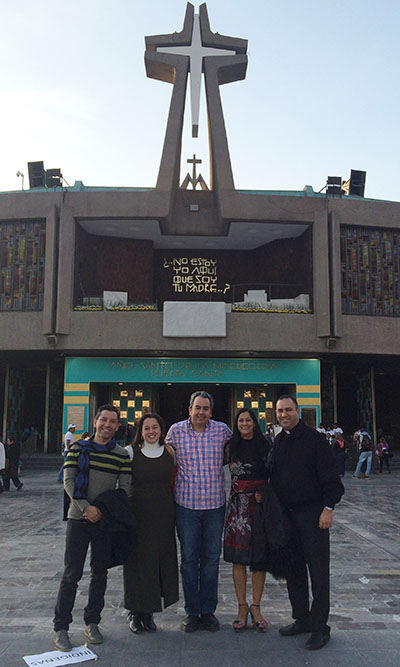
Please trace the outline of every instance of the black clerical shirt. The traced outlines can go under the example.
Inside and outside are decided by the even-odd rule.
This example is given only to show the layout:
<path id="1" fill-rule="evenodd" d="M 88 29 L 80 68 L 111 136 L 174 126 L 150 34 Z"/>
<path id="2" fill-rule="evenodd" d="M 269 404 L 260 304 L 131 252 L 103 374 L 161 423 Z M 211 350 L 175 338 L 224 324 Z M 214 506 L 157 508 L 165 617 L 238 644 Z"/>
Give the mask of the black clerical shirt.
<path id="1" fill-rule="evenodd" d="M 274 459 L 271 480 L 276 493 L 284 506 L 290 508 L 319 503 L 322 507 L 326 506 L 333 508 L 339 501 L 344 492 L 344 488 L 338 473 L 335 459 L 330 445 L 321 434 L 301 421 L 288 433 L 283 431 L 275 438 L 274 447 Z"/>

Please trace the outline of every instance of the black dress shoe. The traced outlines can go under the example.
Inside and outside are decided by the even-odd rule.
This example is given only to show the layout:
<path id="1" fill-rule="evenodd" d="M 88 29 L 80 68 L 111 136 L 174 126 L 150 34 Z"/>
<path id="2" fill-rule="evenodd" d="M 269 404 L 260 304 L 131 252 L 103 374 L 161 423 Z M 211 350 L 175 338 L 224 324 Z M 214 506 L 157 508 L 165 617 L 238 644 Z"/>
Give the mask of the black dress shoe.
<path id="1" fill-rule="evenodd" d="M 202 629 L 209 631 L 217 631 L 220 629 L 220 625 L 218 620 L 213 613 L 208 613 L 206 614 L 202 614 L 200 618 L 201 626 Z"/>
<path id="2" fill-rule="evenodd" d="M 290 624 L 279 629 L 280 636 L 292 636 L 296 635 L 310 632 L 310 627 L 308 623 L 300 620 L 296 620 Z"/>
<path id="3" fill-rule="evenodd" d="M 142 619 L 142 623 L 144 630 L 150 632 L 154 632 L 157 630 L 157 626 L 154 622 L 152 613 L 145 613 L 141 615 Z"/>
<path id="4" fill-rule="evenodd" d="M 310 650 L 316 650 L 324 647 L 330 638 L 330 633 L 324 633 L 319 631 L 311 634 L 310 638 L 306 641 L 305 647 Z"/>
<path id="5" fill-rule="evenodd" d="M 181 630 L 185 632 L 193 632 L 199 629 L 200 627 L 200 621 L 199 616 L 195 615 L 187 615 L 183 621 L 181 625 Z"/>
<path id="6" fill-rule="evenodd" d="M 141 616 L 139 613 L 132 613 L 128 614 L 127 621 L 128 624 L 130 629 L 133 633 L 137 634 L 142 632 L 144 628 L 143 627 Z"/>

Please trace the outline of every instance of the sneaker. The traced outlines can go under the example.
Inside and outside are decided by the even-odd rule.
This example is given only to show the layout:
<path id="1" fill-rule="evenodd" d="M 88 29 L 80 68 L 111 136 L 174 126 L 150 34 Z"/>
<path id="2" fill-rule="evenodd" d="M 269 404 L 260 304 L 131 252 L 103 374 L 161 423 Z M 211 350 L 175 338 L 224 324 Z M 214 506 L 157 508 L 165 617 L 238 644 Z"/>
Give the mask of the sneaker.
<path id="1" fill-rule="evenodd" d="M 17 489 L 18 491 L 22 489 L 23 485 L 23 483 L 20 483 L 17 487 Z"/>
<path id="2" fill-rule="evenodd" d="M 181 630 L 185 632 L 192 632 L 197 631 L 200 627 L 200 620 L 199 616 L 195 615 L 190 615 L 190 614 L 186 616 L 181 625 Z"/>
<path id="3" fill-rule="evenodd" d="M 218 620 L 213 613 L 207 613 L 201 615 L 200 620 L 201 629 L 209 631 L 217 631 L 220 629 L 220 625 Z"/>
<path id="4" fill-rule="evenodd" d="M 99 644 L 103 642 L 103 637 L 97 625 L 93 623 L 91 623 L 85 627 L 84 634 L 84 635 L 90 643 L 95 644 Z"/>
<path id="5" fill-rule="evenodd" d="M 57 650 L 64 652 L 71 651 L 72 647 L 67 630 L 60 630 L 54 632 L 54 645 Z"/>

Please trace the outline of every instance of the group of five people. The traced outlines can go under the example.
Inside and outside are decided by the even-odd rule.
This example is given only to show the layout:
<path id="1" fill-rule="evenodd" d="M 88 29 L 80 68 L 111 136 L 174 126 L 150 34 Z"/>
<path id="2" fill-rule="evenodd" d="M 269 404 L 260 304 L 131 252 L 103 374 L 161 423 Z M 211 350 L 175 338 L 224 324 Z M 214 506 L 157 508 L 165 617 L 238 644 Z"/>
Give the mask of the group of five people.
<path id="1" fill-rule="evenodd" d="M 98 627 L 104 603 L 108 562 L 99 559 L 94 540 L 105 519 L 96 501 L 100 494 L 115 490 L 116 485 L 128 494 L 135 523 L 134 528 L 126 520 L 126 530 L 135 534 L 135 541 L 124 561 L 124 604 L 128 612 L 127 621 L 132 632 L 156 631 L 153 614 L 178 601 L 178 572 L 175 533 L 175 525 L 181 548 L 181 574 L 186 616 L 181 625 L 182 631 L 219 630 L 219 622 L 215 614 L 218 601 L 218 578 L 222 539 L 224 559 L 232 564 L 233 581 L 238 603 L 237 617 L 233 622 L 233 631 L 240 632 L 246 628 L 249 615 L 255 630 L 267 631 L 267 623 L 260 610 L 266 572 L 253 563 L 254 530 L 253 523 L 256 505 L 263 500 L 262 491 L 266 484 L 271 484 L 291 525 L 290 564 L 286 577 L 294 622 L 280 629 L 282 636 L 311 633 L 306 645 L 309 649 L 322 648 L 329 639 L 329 529 L 333 522 L 333 512 L 343 493 L 333 454 L 325 438 L 301 421 L 296 398 L 285 394 L 276 403 L 276 415 L 282 430 L 275 439 L 272 459 L 269 443 L 262 434 L 253 410 L 244 408 L 237 413 L 232 433 L 226 424 L 212 419 L 213 397 L 205 391 L 196 391 L 190 397 L 188 419 L 173 424 L 164 438 L 164 422 L 158 414 L 147 413 L 140 419 L 131 453 L 115 443 L 114 436 L 119 424 L 119 411 L 112 405 L 100 406 L 94 420 L 95 433 L 89 440 L 75 442 L 68 454 L 64 470 L 64 487 L 71 501 L 68 516 L 64 573 L 61 581 L 54 617 L 55 647 L 65 651 L 71 648 L 68 632 L 78 583 L 82 575 L 88 546 L 91 542 L 91 575 L 88 603 L 84 611 L 85 635 L 90 643 L 100 643 L 103 638 Z M 231 488 L 226 508 L 223 467 L 226 463 L 230 467 Z M 247 602 L 247 569 L 251 569 L 251 604 Z M 308 573 L 312 584 L 312 604 L 309 598 Z"/>

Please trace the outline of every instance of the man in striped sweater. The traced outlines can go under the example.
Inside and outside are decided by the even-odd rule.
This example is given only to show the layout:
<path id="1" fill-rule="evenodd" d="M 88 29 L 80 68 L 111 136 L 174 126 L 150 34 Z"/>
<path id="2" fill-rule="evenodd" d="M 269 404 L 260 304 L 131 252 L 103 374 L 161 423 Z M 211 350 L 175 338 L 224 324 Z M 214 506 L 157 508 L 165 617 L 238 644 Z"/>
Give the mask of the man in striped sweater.
<path id="1" fill-rule="evenodd" d="M 87 551 L 93 535 L 93 527 L 102 517 L 100 510 L 92 504 L 96 497 L 105 491 L 114 490 L 117 484 L 128 493 L 131 479 L 131 469 L 129 456 L 126 450 L 115 443 L 114 437 L 119 425 L 119 411 L 113 406 L 108 404 L 99 407 L 94 420 L 95 434 L 88 440 L 81 440 L 75 443 L 69 451 L 64 466 L 64 488 L 70 499 L 66 536 L 66 545 L 64 562 L 65 566 L 56 603 L 54 621 L 54 644 L 58 650 L 69 651 L 72 647 L 68 634 L 69 625 L 72 621 L 72 610 L 74 605 L 78 583 L 82 577 Z M 107 568 L 103 561 L 93 559 L 92 553 L 90 565 L 91 569 L 88 603 L 84 610 L 85 636 L 89 642 L 97 644 L 102 642 L 103 638 L 98 628 L 103 607 L 107 580 Z"/>

